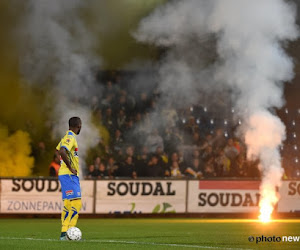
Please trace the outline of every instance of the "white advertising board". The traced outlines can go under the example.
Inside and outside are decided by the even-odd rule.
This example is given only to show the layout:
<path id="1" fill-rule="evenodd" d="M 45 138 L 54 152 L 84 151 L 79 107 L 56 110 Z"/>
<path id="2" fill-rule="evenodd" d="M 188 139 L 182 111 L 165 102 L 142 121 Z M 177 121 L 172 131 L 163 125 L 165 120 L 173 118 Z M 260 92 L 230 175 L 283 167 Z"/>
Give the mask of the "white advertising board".
<path id="1" fill-rule="evenodd" d="M 0 213 L 27 214 L 32 214 L 61 213 L 62 209 L 62 198 L 59 181 L 55 179 L 1 179 L 1 202 Z M 81 181 L 82 201 L 82 206 L 81 213 L 93 213 L 93 201 L 94 181 Z"/>
<path id="2" fill-rule="evenodd" d="M 279 192 L 280 198 L 278 203 L 278 207 L 277 211 L 280 212 L 300 212 L 300 181 L 283 181 L 281 187 L 279 188 Z"/>
<path id="3" fill-rule="evenodd" d="M 113 180 L 109 181 L 97 181 L 96 188 L 96 213 L 125 214 L 152 213 L 181 213 L 186 212 L 186 181 L 176 181 L 168 180 L 170 181 L 158 180 L 154 181 L 150 180 L 123 180 Z"/>

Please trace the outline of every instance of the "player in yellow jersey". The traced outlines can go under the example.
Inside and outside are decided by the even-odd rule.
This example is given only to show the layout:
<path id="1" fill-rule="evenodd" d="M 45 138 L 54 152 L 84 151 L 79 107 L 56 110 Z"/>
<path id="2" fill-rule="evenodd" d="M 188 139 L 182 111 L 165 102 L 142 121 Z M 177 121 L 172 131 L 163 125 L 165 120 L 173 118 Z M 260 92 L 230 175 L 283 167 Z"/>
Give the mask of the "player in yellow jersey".
<path id="1" fill-rule="evenodd" d="M 69 119 L 69 129 L 66 134 L 61 140 L 57 146 L 56 149 L 61 157 L 61 165 L 58 173 L 58 177 L 61 185 L 63 204 L 64 205 L 61 217 L 62 224 L 60 240 L 66 240 L 66 231 L 71 227 L 75 227 L 78 219 L 78 214 L 81 208 L 81 190 L 79 180 L 79 170 L 78 147 L 76 137 L 80 132 L 82 123 L 80 117 L 73 117 Z"/>

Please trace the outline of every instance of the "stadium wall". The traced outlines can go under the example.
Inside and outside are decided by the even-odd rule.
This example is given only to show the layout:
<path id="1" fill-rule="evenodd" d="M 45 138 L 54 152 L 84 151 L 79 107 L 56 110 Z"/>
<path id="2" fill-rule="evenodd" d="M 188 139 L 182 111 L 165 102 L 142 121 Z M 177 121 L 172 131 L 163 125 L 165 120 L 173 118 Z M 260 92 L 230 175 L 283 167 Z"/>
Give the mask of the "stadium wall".
<path id="1" fill-rule="evenodd" d="M 82 192 L 82 198 L 83 204 L 81 213 L 91 215 L 112 215 L 167 214 L 171 215 L 180 214 L 241 214 L 258 213 L 259 196 L 259 181 L 225 180 L 108 180 L 81 180 Z M 29 214 L 33 215 L 54 214 L 60 214 L 62 207 L 60 185 L 58 179 L 36 178 L 13 178 L 11 179 L 0 179 L 0 214 L 9 214 L 14 215 Z M 276 208 L 276 213 L 296 213 L 300 212 L 300 181 L 295 181 L 284 181 L 278 192 L 281 197 Z"/>

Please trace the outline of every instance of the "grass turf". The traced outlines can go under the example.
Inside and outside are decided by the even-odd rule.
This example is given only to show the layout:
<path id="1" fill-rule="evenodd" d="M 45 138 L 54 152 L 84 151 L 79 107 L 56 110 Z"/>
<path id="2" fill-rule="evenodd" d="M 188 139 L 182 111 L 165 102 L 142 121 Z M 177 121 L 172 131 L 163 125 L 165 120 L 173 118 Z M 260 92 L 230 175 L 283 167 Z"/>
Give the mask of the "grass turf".
<path id="1" fill-rule="evenodd" d="M 0 218 L 0 249 L 108 249 L 194 249 L 255 249 L 259 248 L 286 249 L 300 249 L 300 242 L 263 242 L 256 244 L 256 237 L 263 235 L 268 237 L 279 236 L 300 235 L 300 220 L 281 220 L 267 224 L 262 224 L 255 221 L 246 220 L 212 219 L 83 219 L 79 219 L 78 226 L 82 231 L 84 240 L 80 242 L 58 242 L 60 226 L 60 219 L 6 219 Z M 254 242 L 249 242 L 248 237 L 254 235 Z"/>

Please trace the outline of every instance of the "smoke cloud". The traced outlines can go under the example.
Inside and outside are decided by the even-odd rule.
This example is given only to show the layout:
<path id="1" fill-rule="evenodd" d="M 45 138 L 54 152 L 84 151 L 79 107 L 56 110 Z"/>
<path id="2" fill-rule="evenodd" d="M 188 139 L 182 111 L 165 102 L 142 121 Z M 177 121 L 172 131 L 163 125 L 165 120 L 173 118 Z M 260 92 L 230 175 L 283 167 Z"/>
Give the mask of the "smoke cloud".
<path id="1" fill-rule="evenodd" d="M 82 12 L 88 2 L 79 0 L 71 1 L 65 1 L 55 0 L 53 1 L 33 0 L 25 4 L 25 15 L 20 29 L 20 36 L 24 42 L 20 45 L 21 51 L 20 63 L 21 71 L 28 82 L 35 84 L 42 88 L 48 88 L 50 93 L 54 98 L 48 101 L 54 106 L 53 119 L 54 134 L 57 136 L 62 136 L 68 128 L 68 119 L 72 116 L 77 116 L 81 117 L 83 124 L 82 134 L 78 137 L 79 145 L 79 152 L 82 159 L 86 156 L 87 150 L 97 144 L 99 140 L 99 132 L 91 121 L 91 110 L 88 105 L 92 96 L 96 94 L 100 97 L 101 91 L 95 82 L 95 76 L 100 64 L 98 57 L 94 56 L 94 36 L 87 28 L 82 19 Z M 84 161 L 81 161 L 81 165 L 84 165 Z"/>
<path id="2" fill-rule="evenodd" d="M 42 141 L 46 144 L 47 156 L 37 157 L 33 174 L 43 175 L 48 173 L 47 165 L 51 161 L 53 145 L 66 131 L 69 117 L 74 115 L 82 117 L 83 127 L 79 140 L 81 165 L 83 164 L 86 150 L 94 145 L 99 139 L 99 132 L 90 121 L 91 111 L 89 104 L 93 96 L 101 98 L 101 88 L 95 83 L 96 73 L 99 69 L 118 69 L 133 58 L 153 57 L 151 49 L 136 43 L 128 31 L 137 24 L 141 16 L 145 15 L 156 6 L 166 0 L 155 0 L 144 3 L 137 1 L 127 1 L 105 0 L 101 1 L 91 0 L 59 0 L 49 1 L 39 0 L 35 1 L 1 0 L 0 5 L 0 28 L 0 50 L 2 58 L 0 62 L 0 83 L 1 87 L 0 96 L 0 103 L 4 108 L 0 110 L 0 120 L 8 129 L 9 136 L 19 130 L 28 131 L 31 137 L 33 153 L 35 157 L 38 150 L 38 143 Z M 49 136 L 52 130 L 53 137 Z"/>
<path id="3" fill-rule="evenodd" d="M 9 136 L 8 128 L 0 124 L 0 146 L 2 152 L 0 158 L 0 176 L 6 177 L 19 176 L 29 176 L 34 163 L 33 157 L 30 157 L 31 150 L 30 143 L 30 137 L 28 133 L 23 131 L 19 130 Z"/>
<path id="4" fill-rule="evenodd" d="M 282 174 L 281 161 L 279 147 L 285 138 L 285 126 L 275 114 L 272 109 L 281 107 L 284 103 L 283 94 L 283 84 L 293 78 L 293 61 L 286 53 L 284 49 L 287 41 L 292 41 L 298 38 L 298 29 L 296 25 L 296 8 L 292 2 L 280 0 L 254 0 L 250 1 L 242 0 L 221 0 L 207 1 L 192 0 L 188 1 L 172 1 L 157 9 L 150 15 L 142 20 L 137 31 L 134 36 L 139 41 L 167 47 L 166 55 L 161 63 L 159 71 L 159 87 L 165 102 L 176 99 L 176 105 L 184 107 L 189 104 L 199 101 L 199 92 L 211 93 L 216 90 L 231 90 L 236 115 L 244 121 L 240 134 L 244 137 L 248 152 L 248 157 L 255 157 L 260 159 L 261 169 L 263 177 L 261 187 L 261 211 L 267 216 L 271 214 L 274 205 L 278 199 L 276 195 L 275 187 L 280 185 Z"/>

